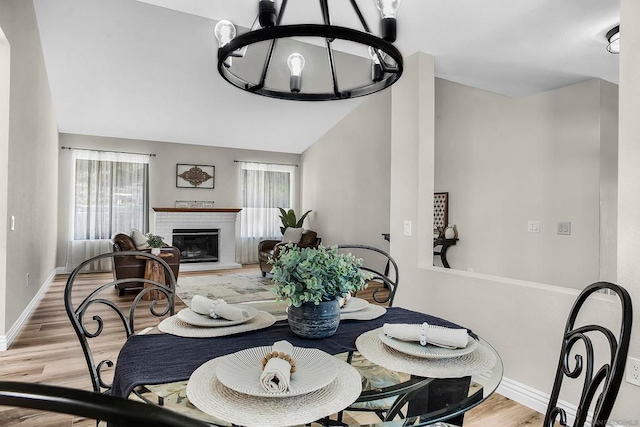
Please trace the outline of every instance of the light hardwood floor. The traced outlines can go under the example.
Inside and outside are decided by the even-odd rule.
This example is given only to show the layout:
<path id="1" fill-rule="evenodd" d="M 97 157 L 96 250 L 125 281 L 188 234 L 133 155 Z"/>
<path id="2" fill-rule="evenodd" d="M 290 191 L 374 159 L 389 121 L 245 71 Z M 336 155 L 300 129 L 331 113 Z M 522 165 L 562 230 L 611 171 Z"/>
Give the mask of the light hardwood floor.
<path id="1" fill-rule="evenodd" d="M 0 380 L 19 381 L 50 384 L 91 390 L 91 384 L 82 351 L 65 311 L 63 299 L 66 275 L 58 275 L 43 297 L 34 313 L 8 351 L 0 353 Z M 494 395 L 478 407 L 468 412 L 465 418 L 465 427 L 500 427 L 537 426 L 542 425 L 542 415 L 499 395 Z M 27 426 L 31 427 L 66 426 L 95 426 L 95 422 L 61 415 L 41 413 L 15 408 L 0 408 L 0 426 Z M 99 347 L 100 353 L 113 354 L 114 359 L 124 340 L 124 334 L 116 331 L 105 331 L 103 342 Z M 109 280 L 110 274 L 85 274 L 76 282 L 81 295 L 97 285 Z M 137 318 L 140 329 L 157 323 L 157 319 L 150 316 Z M 115 289 L 112 296 L 120 302 L 131 302 L 133 294 L 129 293 L 124 297 L 118 299 Z M 242 268 L 247 272 L 255 271 L 259 275 L 259 270 L 255 265 Z M 182 275 L 208 274 L 204 273 L 180 273 Z M 182 303 L 178 301 L 177 309 L 182 308 Z"/>

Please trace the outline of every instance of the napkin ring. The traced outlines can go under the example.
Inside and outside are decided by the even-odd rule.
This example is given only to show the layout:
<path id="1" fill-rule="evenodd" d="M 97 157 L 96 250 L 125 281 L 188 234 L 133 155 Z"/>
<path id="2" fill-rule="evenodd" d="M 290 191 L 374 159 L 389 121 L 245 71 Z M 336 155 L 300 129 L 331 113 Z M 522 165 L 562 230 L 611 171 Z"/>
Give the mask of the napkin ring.
<path id="1" fill-rule="evenodd" d="M 216 308 L 220 305 L 225 304 L 227 303 L 222 299 L 219 299 L 211 301 L 211 305 L 209 310 L 210 314 L 210 318 L 211 317 L 218 320 L 219 316 L 216 312 Z"/>
<path id="2" fill-rule="evenodd" d="M 295 373 L 297 369 L 295 359 L 290 356 L 290 355 L 283 352 L 272 351 L 272 352 L 266 354 L 262 359 L 262 369 L 264 369 L 269 360 L 273 358 L 279 358 L 289 362 L 291 367 L 290 372 Z"/>
<path id="3" fill-rule="evenodd" d="M 427 345 L 427 331 L 429 328 L 429 324 L 425 322 L 424 322 L 421 327 L 420 340 L 420 345 L 425 346 Z"/>

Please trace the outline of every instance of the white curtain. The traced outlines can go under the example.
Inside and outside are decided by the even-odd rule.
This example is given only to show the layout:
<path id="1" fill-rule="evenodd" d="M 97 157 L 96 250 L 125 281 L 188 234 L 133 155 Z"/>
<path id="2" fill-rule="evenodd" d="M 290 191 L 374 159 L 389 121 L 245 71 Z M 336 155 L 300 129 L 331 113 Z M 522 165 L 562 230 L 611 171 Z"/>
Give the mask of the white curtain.
<path id="1" fill-rule="evenodd" d="M 70 235 L 67 262 L 67 269 L 71 270 L 81 262 L 93 256 L 111 251 L 111 238 L 118 232 L 130 233 L 133 228 L 143 231 L 148 230 L 148 171 L 149 155 L 143 155 L 73 149 L 72 154 L 72 162 L 74 169 L 73 180 L 71 184 L 72 192 L 70 211 Z M 92 265 L 89 270 L 111 270 L 110 260 L 106 260 L 99 265 Z"/>
<path id="2" fill-rule="evenodd" d="M 281 233 L 280 228 L 281 224 L 279 207 L 287 209 L 295 207 L 295 180 L 296 166 L 287 165 L 239 162 L 239 177 L 241 196 L 240 231 L 237 238 L 236 246 L 237 250 L 236 257 L 240 263 L 258 263 L 258 244 L 261 239 L 281 239 Z"/>

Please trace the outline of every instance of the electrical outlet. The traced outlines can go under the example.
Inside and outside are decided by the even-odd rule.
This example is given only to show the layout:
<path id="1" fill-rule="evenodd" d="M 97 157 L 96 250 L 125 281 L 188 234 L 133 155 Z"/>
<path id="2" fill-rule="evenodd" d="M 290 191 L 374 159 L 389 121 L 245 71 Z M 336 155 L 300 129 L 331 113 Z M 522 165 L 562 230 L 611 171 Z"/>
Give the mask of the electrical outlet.
<path id="1" fill-rule="evenodd" d="M 631 357 L 628 357 L 626 381 L 629 383 L 640 386 L 640 359 L 636 359 Z"/>
<path id="2" fill-rule="evenodd" d="M 558 224 L 558 229 L 557 234 L 560 235 L 571 235 L 571 222 L 569 221 L 559 221 Z"/>

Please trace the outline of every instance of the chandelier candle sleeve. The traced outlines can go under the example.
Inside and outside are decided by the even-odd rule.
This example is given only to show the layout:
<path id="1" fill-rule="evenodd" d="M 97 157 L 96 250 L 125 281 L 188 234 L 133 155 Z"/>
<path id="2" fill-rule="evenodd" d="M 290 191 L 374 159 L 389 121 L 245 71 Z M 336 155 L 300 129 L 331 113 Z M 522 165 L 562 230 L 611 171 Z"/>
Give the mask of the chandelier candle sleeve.
<path id="1" fill-rule="evenodd" d="M 271 27 L 276 25 L 277 12 L 274 0 L 259 0 L 259 22 L 262 28 Z"/>

